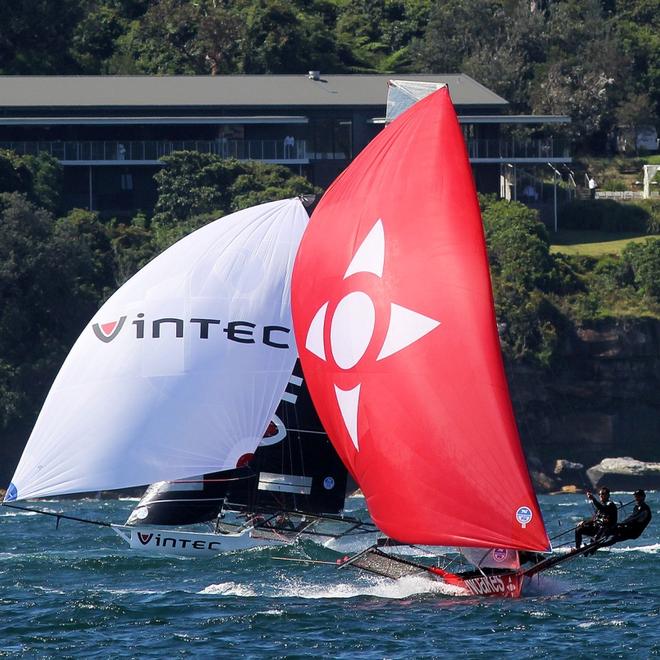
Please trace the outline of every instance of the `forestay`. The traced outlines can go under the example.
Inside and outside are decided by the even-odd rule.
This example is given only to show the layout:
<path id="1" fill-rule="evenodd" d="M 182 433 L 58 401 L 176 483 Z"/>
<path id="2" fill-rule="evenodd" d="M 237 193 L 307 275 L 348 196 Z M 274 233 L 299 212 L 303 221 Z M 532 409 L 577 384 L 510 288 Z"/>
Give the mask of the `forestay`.
<path id="1" fill-rule="evenodd" d="M 187 236 L 153 260 L 115 293 L 91 320 L 70 352 L 49 393 L 7 493 L 7 500 L 132 486 L 232 468 L 256 448 L 282 396 L 297 357 L 290 315 L 290 278 L 295 253 L 308 218 L 301 201 L 294 199 L 265 204 L 224 217 Z"/>
<path id="2" fill-rule="evenodd" d="M 293 276 L 293 315 L 302 366 L 317 411 L 340 456 L 361 487 L 374 522 L 391 538 L 408 543 L 545 550 L 549 543 L 521 449 L 504 373 L 496 326 L 486 250 L 479 208 L 462 133 L 446 87 L 421 100 L 387 126 L 336 180 L 319 203 L 301 243 Z"/>

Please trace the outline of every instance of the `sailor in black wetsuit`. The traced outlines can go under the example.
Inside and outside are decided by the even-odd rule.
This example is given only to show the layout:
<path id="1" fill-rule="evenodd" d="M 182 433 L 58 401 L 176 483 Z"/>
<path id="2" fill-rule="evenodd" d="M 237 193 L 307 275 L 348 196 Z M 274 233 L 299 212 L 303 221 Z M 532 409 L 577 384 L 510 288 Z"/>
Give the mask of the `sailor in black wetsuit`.
<path id="1" fill-rule="evenodd" d="M 641 535 L 652 519 L 652 514 L 648 505 L 645 501 L 645 493 L 642 489 L 634 492 L 636 504 L 630 516 L 629 516 L 614 528 L 611 534 L 603 545 L 608 546 L 624 540 L 636 539 Z"/>
<path id="2" fill-rule="evenodd" d="M 612 534 L 617 522 L 617 507 L 609 498 L 610 492 L 607 487 L 603 487 L 599 490 L 600 502 L 596 500 L 591 492 L 587 492 L 587 497 L 596 509 L 595 515 L 590 519 L 582 521 L 576 528 L 575 536 L 576 550 L 581 547 L 583 535 L 592 536 L 594 541 L 604 538 Z"/>

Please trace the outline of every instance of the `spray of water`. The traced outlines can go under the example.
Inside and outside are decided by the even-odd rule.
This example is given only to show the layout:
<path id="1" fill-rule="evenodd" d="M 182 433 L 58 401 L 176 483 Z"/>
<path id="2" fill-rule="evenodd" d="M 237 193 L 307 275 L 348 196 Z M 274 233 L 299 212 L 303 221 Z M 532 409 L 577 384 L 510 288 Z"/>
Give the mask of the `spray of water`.
<path id="1" fill-rule="evenodd" d="M 366 578 L 350 582 L 327 584 L 311 583 L 301 579 L 285 579 L 279 584 L 256 587 L 234 582 L 226 582 L 207 586 L 199 593 L 225 596 L 283 598 L 298 598 L 315 600 L 324 599 L 347 599 L 367 596 L 388 599 L 402 599 L 421 594 L 434 594 L 452 596 L 464 596 L 465 592 L 459 588 L 426 578 L 413 576 L 394 580 L 383 578 Z"/>

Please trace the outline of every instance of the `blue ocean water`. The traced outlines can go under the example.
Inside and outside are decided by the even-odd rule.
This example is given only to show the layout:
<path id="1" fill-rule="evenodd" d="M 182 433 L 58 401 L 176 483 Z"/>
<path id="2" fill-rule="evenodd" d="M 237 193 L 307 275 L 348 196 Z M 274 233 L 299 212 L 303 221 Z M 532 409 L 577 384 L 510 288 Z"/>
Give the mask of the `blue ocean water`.
<path id="1" fill-rule="evenodd" d="M 328 566 L 276 561 L 275 556 L 311 557 L 333 561 L 337 555 L 308 541 L 288 548 L 255 549 L 204 559 L 153 558 L 134 554 L 110 529 L 62 520 L 58 530 L 52 518 L 0 507 L 0 658 L 143 657 L 258 658 L 482 658 L 647 658 L 660 655 L 660 493 L 649 493 L 648 500 L 655 517 L 644 537 L 556 569 L 540 582 L 535 595 L 513 601 L 451 595 L 442 585 L 419 578 L 394 581 Z M 135 501 L 53 501 L 37 505 L 46 509 L 109 522 L 123 522 Z M 541 505 L 550 531 L 560 534 L 591 512 L 582 496 L 541 496 Z M 351 498 L 348 506 L 359 512 L 364 503 L 360 498 Z M 630 496 L 621 493 L 614 500 L 628 500 Z"/>

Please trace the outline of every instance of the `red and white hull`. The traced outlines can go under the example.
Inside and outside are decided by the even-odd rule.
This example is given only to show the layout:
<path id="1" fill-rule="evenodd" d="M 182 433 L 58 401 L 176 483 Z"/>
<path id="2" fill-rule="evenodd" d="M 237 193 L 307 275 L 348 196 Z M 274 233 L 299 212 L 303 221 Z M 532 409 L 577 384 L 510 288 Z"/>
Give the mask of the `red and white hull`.
<path id="1" fill-rule="evenodd" d="M 455 580 L 443 580 L 447 583 L 464 588 L 469 594 L 477 596 L 491 596 L 503 598 L 519 598 L 523 593 L 524 587 L 529 578 L 519 573 L 513 573 L 509 574 L 501 575 L 480 576 L 463 579 L 457 576 Z"/>
<path id="2" fill-rule="evenodd" d="M 490 574 L 454 574 L 435 567 L 429 567 L 429 571 L 447 584 L 464 589 L 468 594 L 478 596 L 491 596 L 503 598 L 519 598 L 523 593 L 524 587 L 530 578 L 520 571 L 515 571 Z"/>

